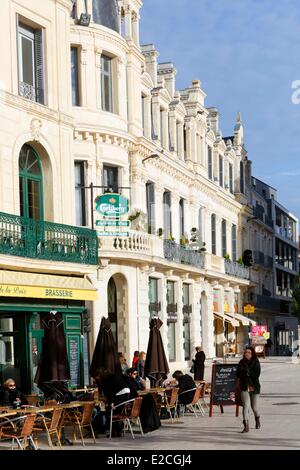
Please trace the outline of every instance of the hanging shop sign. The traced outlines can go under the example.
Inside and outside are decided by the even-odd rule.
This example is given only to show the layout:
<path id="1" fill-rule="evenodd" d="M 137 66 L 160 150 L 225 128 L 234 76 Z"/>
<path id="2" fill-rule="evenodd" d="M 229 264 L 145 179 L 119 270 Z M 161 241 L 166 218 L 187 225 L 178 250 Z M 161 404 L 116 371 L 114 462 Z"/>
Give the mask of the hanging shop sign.
<path id="1" fill-rule="evenodd" d="M 128 213 L 129 209 L 129 199 L 121 195 L 112 193 L 107 193 L 109 194 L 104 194 L 96 197 L 95 201 L 96 207 L 96 211 L 103 216 L 109 217 L 113 217 L 117 218 L 122 216 Z"/>
<path id="2" fill-rule="evenodd" d="M 248 304 L 244 306 L 244 313 L 249 313 L 247 314 L 254 313 L 255 313 L 255 307 L 253 306 L 254 305 Z"/>
<path id="3" fill-rule="evenodd" d="M 120 221 L 122 220 L 97 220 L 96 222 L 96 226 L 105 227 L 129 227 L 130 223 L 128 220 Z"/>
<path id="4" fill-rule="evenodd" d="M 101 237 L 105 236 L 122 237 L 129 237 L 129 232 L 125 232 L 107 231 L 97 231 L 97 235 Z"/>

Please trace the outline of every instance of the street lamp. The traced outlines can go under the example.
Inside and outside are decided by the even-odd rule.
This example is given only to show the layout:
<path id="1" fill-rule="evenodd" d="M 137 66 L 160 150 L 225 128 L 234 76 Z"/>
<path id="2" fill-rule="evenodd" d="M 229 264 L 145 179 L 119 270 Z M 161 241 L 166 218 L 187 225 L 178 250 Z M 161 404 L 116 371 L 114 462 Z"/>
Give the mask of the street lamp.
<path id="1" fill-rule="evenodd" d="M 161 157 L 157 154 L 152 154 L 142 160 L 143 165 L 144 163 L 144 162 L 150 159 L 154 159 L 159 158 Z"/>

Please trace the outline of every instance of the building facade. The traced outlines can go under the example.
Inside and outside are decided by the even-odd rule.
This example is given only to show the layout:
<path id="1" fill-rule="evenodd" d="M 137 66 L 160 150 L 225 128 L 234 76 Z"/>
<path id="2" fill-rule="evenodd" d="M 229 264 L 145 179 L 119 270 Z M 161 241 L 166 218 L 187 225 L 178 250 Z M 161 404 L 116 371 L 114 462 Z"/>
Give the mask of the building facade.
<path id="1" fill-rule="evenodd" d="M 208 357 L 223 356 L 225 352 L 240 353 L 247 342 L 251 320 L 243 314 L 243 304 L 248 301 L 248 291 L 258 280 L 252 281 L 250 271 L 240 260 L 247 245 L 243 230 L 254 213 L 248 203 L 250 166 L 244 146 L 243 125 L 239 114 L 232 137 L 223 138 L 220 130 L 218 109 L 205 107 L 205 94 L 198 79 L 180 92 L 176 88 L 176 71 L 172 62 L 158 63 L 158 53 L 152 44 L 140 46 L 139 39 L 140 0 L 103 1 L 39 0 L 19 1 L 3 0 L 2 11 L 5 19 L 0 34 L 1 44 L 8 44 L 3 53 L 0 93 L 0 239 L 1 379 L 13 374 L 26 390 L 31 390 L 43 334 L 41 314 L 54 309 L 64 316 L 74 386 L 87 381 L 89 357 L 97 337 L 102 316 L 109 316 L 119 350 L 130 360 L 134 350 L 146 350 L 149 336 L 149 321 L 154 315 L 163 319 L 162 334 L 171 368 L 185 367 L 194 354 L 194 346 L 202 345 Z M 118 235 L 109 235 L 99 219 L 95 199 L 103 193 L 122 195 L 130 200 L 130 228 L 120 229 Z M 275 227 L 263 227 L 271 236 Z M 278 276 L 278 286 L 286 285 Z"/>

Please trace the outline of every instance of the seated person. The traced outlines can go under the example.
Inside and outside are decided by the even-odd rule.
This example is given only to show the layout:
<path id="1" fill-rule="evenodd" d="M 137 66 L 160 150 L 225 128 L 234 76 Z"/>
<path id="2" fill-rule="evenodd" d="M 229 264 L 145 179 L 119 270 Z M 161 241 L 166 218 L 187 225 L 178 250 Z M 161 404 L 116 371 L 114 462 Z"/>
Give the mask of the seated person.
<path id="1" fill-rule="evenodd" d="M 131 391 L 130 398 L 135 398 L 137 395 L 137 392 L 146 388 L 145 385 L 144 381 L 141 380 L 136 369 L 134 368 L 129 368 L 125 377 L 129 387 Z M 133 397 L 134 393 L 134 389 L 136 393 L 136 395 L 134 396 Z"/>
<path id="2" fill-rule="evenodd" d="M 25 397 L 19 389 L 17 389 L 14 379 L 10 378 L 4 382 L 4 386 L 2 396 L 2 402 L 4 405 L 13 406 L 19 406 L 28 404 L 28 403 Z"/>
<path id="3" fill-rule="evenodd" d="M 195 382 L 191 376 L 187 374 L 183 374 L 182 371 L 177 370 L 173 373 L 172 377 L 178 382 L 179 391 L 178 392 L 178 400 L 179 404 L 181 404 L 185 405 L 190 404 L 193 400 L 195 392 L 196 386 Z M 189 390 L 191 390 L 192 391 L 186 392 Z"/>

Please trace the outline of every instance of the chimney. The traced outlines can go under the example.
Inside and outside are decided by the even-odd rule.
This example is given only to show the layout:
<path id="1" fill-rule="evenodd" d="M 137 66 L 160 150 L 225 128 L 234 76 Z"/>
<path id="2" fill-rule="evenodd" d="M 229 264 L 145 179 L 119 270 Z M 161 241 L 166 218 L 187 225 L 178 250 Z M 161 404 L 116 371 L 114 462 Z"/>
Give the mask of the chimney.
<path id="1" fill-rule="evenodd" d="M 156 50 L 153 44 L 147 44 L 149 45 L 145 45 L 141 46 L 141 50 L 145 58 L 146 66 L 146 71 L 151 77 L 155 88 L 157 85 L 157 59 L 159 55 L 159 54 Z"/>
<path id="2" fill-rule="evenodd" d="M 158 64 L 158 76 L 163 76 L 165 80 L 165 86 L 170 94 L 171 98 L 173 98 L 175 93 L 175 77 L 177 72 L 172 62 L 168 62 L 166 63 L 162 63 Z"/>

